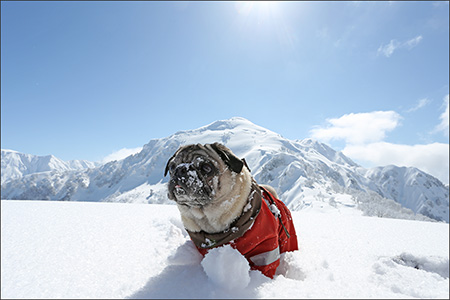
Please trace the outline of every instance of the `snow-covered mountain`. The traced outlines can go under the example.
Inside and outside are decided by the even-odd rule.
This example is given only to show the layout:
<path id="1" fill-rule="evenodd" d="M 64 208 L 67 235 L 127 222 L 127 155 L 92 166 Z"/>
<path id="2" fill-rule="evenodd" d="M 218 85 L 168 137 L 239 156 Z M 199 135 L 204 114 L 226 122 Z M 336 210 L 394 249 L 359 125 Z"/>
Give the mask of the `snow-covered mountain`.
<path id="1" fill-rule="evenodd" d="M 178 132 L 166 138 L 152 140 L 144 146 L 141 152 L 118 161 L 113 161 L 95 168 L 79 170 L 54 170 L 50 172 L 29 174 L 17 179 L 12 179 L 2 184 L 2 199 L 67 200 L 154 203 L 172 203 L 167 198 L 166 183 L 169 178 L 163 178 L 163 173 L 166 162 L 179 146 L 187 144 L 221 142 L 230 148 L 237 156 L 245 158 L 256 180 L 260 183 L 270 184 L 276 188 L 282 200 L 293 210 L 307 209 L 312 206 L 330 206 L 338 209 L 343 206 L 353 206 L 361 209 L 370 215 L 408 218 L 431 219 L 449 221 L 449 190 L 437 179 L 415 168 L 402 168 L 391 166 L 383 168 L 365 169 L 355 163 L 349 158 L 326 145 L 310 139 L 298 140 L 288 140 L 276 133 L 254 124 L 244 118 L 233 118 L 228 120 L 218 121 L 198 129 Z M 427 217 L 415 214 L 423 214 Z"/>
<path id="2" fill-rule="evenodd" d="M 385 198 L 394 199 L 401 205 L 414 211 L 439 220 L 438 216 L 446 214 L 448 223 L 448 198 L 449 200 L 448 186 L 445 186 L 436 178 L 415 168 L 397 167 L 389 164 L 389 166 L 372 168 L 366 171 L 365 176 L 374 182 L 380 188 L 376 191 Z"/>
<path id="3" fill-rule="evenodd" d="M 1 151 L 1 180 L 2 184 L 9 180 L 17 179 L 29 174 L 52 171 L 63 172 L 73 170 L 81 170 L 89 168 L 93 168 L 99 165 L 99 163 L 92 162 L 84 160 L 76 160 L 64 161 L 52 155 L 43 156 L 39 156 L 28 154 L 24 154 L 13 150 L 3 149 Z"/>

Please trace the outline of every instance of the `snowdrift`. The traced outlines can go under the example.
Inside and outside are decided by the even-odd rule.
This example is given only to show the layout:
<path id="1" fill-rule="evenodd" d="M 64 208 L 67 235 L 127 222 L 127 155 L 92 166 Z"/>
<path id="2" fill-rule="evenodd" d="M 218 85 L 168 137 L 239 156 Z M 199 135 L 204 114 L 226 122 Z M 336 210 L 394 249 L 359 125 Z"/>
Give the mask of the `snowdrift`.
<path id="1" fill-rule="evenodd" d="M 316 202 L 300 211 L 292 212 L 299 239 L 299 251 L 286 254 L 279 269 L 279 274 L 272 280 L 255 271 L 250 271 L 231 248 L 208 254 L 203 260 L 191 243 L 181 223 L 177 207 L 168 205 L 41 201 L 19 201 L 1 200 L 1 298 L 8 298 L 227 298 L 449 298 L 449 224 L 361 216 L 362 212 L 350 206 L 338 210 L 324 203 Z"/>

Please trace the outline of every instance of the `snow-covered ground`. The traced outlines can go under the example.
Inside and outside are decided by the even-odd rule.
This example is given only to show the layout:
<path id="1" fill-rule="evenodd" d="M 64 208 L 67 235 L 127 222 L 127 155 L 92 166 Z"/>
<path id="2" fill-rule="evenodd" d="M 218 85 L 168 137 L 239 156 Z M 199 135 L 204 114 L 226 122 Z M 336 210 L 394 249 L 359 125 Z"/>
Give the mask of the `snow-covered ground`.
<path id="1" fill-rule="evenodd" d="M 301 250 L 286 254 L 279 269 L 280 273 L 272 280 L 255 271 L 249 271 L 245 261 L 230 247 L 211 251 L 203 260 L 193 246 L 182 226 L 177 208 L 172 205 L 36 201 L 1 201 L 1 298 L 235 298 L 449 298 L 449 224 L 361 216 L 362 212 L 344 204 L 348 199 L 338 199 L 339 210 L 325 202 L 311 201 L 311 205 L 293 213 Z"/>

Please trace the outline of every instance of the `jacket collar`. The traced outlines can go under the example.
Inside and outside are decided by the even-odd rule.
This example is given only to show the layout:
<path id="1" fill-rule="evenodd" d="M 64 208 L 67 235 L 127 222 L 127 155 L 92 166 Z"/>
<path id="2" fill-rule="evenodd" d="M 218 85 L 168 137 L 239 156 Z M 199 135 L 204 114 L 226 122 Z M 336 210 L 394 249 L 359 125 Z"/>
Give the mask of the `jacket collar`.
<path id="1" fill-rule="evenodd" d="M 262 201 L 261 190 L 253 179 L 251 189 L 246 207 L 250 204 L 250 209 L 242 212 L 241 216 L 236 219 L 225 231 L 217 233 L 208 233 L 204 231 L 196 232 L 187 231 L 191 239 L 198 248 L 208 249 L 226 244 L 242 236 L 253 224 L 261 208 Z"/>

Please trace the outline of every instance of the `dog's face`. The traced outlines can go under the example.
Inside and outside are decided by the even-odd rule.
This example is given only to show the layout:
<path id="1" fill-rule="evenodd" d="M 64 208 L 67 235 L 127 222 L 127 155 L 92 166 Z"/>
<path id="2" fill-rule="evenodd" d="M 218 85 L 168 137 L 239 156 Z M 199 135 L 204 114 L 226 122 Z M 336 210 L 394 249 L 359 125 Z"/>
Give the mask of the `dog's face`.
<path id="1" fill-rule="evenodd" d="M 170 179 L 168 185 L 168 198 L 175 201 L 180 205 L 190 207 L 203 207 L 213 202 L 229 191 L 228 189 L 232 181 L 233 174 L 240 173 L 244 163 L 238 158 L 226 147 L 217 143 L 203 145 L 199 144 L 180 147 L 168 161 L 165 171 L 165 175 L 170 174 Z"/>

